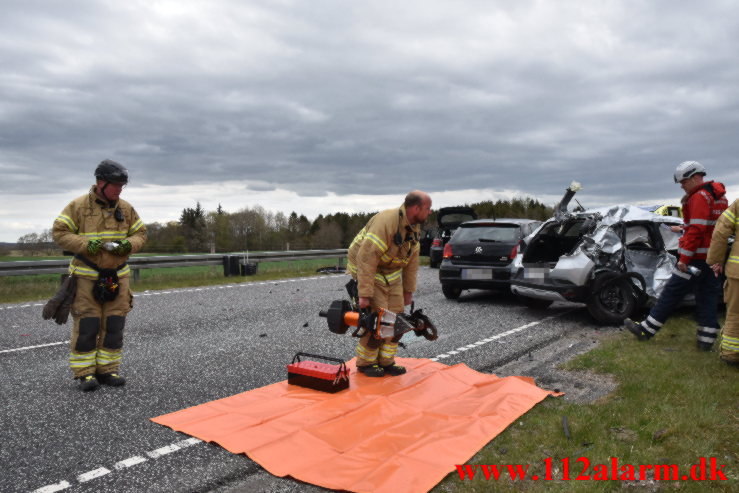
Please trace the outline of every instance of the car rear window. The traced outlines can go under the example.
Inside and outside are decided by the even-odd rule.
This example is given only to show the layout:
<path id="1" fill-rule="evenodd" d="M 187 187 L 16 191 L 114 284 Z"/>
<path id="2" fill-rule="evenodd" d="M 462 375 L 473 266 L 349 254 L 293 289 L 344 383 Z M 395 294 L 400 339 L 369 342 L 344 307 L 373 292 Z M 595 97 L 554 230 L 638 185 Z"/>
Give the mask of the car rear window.
<path id="1" fill-rule="evenodd" d="M 501 242 L 515 242 L 519 240 L 519 226 L 515 225 L 486 225 L 470 226 L 462 225 L 456 232 L 453 237 L 454 243 L 463 242 L 476 242 L 480 241 Z"/>
<path id="2" fill-rule="evenodd" d="M 475 218 L 469 214 L 459 213 L 453 213 L 449 214 L 445 214 L 439 221 L 439 222 L 442 227 L 447 227 L 451 225 L 455 225 L 467 221 L 473 220 Z"/>

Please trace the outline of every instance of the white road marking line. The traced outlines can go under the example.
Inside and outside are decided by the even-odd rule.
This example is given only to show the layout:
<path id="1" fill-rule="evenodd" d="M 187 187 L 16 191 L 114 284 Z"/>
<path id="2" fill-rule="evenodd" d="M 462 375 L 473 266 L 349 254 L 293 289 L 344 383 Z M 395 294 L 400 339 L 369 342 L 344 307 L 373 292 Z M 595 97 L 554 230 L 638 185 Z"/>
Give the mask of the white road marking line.
<path id="1" fill-rule="evenodd" d="M 54 493 L 68 488 L 72 485 L 66 481 L 61 481 L 60 483 L 49 485 L 36 489 L 31 493 Z"/>
<path id="2" fill-rule="evenodd" d="M 63 342 L 58 342 L 39 345 L 11 349 L 5 350 L 0 350 L 0 354 L 27 350 L 46 347 L 59 345 L 63 344 L 67 344 L 71 341 L 61 341 Z"/>
<path id="3" fill-rule="evenodd" d="M 552 320 L 572 311 L 576 308 L 571 308 L 573 309 L 566 310 L 560 313 L 538 320 L 493 336 L 486 338 L 466 346 L 455 349 L 455 350 L 440 354 L 430 359 L 433 361 L 450 357 L 452 355 L 482 346 L 486 344 L 500 339 L 545 322 L 545 321 Z"/>
<path id="4" fill-rule="evenodd" d="M 113 465 L 114 470 L 120 470 L 134 466 L 143 462 L 147 461 L 147 459 L 143 457 L 139 456 L 134 456 L 127 459 L 120 461 Z"/>
<path id="5" fill-rule="evenodd" d="M 184 448 L 195 445 L 202 442 L 203 441 L 197 438 L 193 437 L 174 443 L 180 447 Z"/>
<path id="6" fill-rule="evenodd" d="M 199 438 L 191 437 L 157 449 L 146 453 L 150 458 L 155 459 L 171 453 L 203 442 Z M 121 471 L 147 461 L 146 457 L 138 456 L 133 456 L 113 464 L 113 469 L 117 471 Z M 113 472 L 105 467 L 102 467 L 97 469 L 89 471 L 78 476 L 76 481 L 83 483 Z M 59 483 L 45 486 L 33 491 L 32 493 L 52 493 L 63 490 L 72 486 L 68 481 L 62 481 Z"/>
<path id="7" fill-rule="evenodd" d="M 182 448 L 176 444 L 170 444 L 170 445 L 151 451 L 145 453 L 154 460 L 164 455 L 166 455 L 176 451 Z"/>
<path id="8" fill-rule="evenodd" d="M 97 478 L 105 475 L 111 472 L 109 469 L 102 467 L 82 474 L 77 477 L 78 482 L 83 483 Z"/>

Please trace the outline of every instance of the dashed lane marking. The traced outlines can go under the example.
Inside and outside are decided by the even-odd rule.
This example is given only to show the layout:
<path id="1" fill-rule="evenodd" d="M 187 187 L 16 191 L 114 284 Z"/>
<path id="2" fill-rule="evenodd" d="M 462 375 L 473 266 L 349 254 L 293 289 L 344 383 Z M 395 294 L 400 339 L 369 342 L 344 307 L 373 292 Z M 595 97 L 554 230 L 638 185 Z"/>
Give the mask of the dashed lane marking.
<path id="1" fill-rule="evenodd" d="M 60 483 L 49 485 L 43 487 L 33 491 L 32 493 L 54 493 L 71 487 L 70 483 L 66 481 L 61 481 Z"/>
<path id="2" fill-rule="evenodd" d="M 77 480 L 80 484 L 103 476 L 110 473 L 111 471 L 104 467 L 102 467 L 97 469 L 89 471 L 78 476 Z"/>
<path id="3" fill-rule="evenodd" d="M 145 457 L 138 455 L 123 460 L 116 463 L 112 466 L 112 470 L 105 467 L 101 467 L 78 475 L 76 481 L 81 484 L 115 472 L 130 468 L 148 461 Z M 144 453 L 152 459 L 156 459 L 177 451 L 203 442 L 196 438 L 190 438 Z M 62 482 L 44 486 L 33 491 L 32 493 L 52 493 L 63 490 L 73 485 L 68 481 L 60 481 Z"/>
<path id="4" fill-rule="evenodd" d="M 33 307 L 38 306 L 44 306 L 44 303 L 36 303 L 34 304 L 13 305 L 12 305 L 4 307 L 0 307 L 0 311 L 5 310 L 7 310 L 19 308 Z"/>
<path id="5" fill-rule="evenodd" d="M 141 463 L 147 461 L 147 459 L 141 456 L 133 456 L 133 457 L 120 461 L 113 465 L 114 470 L 120 470 L 128 468 Z"/>
<path id="6" fill-rule="evenodd" d="M 0 354 L 27 350 L 40 348 L 59 345 L 63 344 L 67 344 L 71 341 L 60 341 L 62 342 L 49 343 L 40 345 L 24 347 L 4 350 L 0 350 Z"/>
<path id="7" fill-rule="evenodd" d="M 524 325 L 490 337 L 481 340 L 438 355 L 429 359 L 436 361 L 447 358 L 462 352 L 477 348 L 489 343 L 538 325 L 545 322 L 559 317 L 574 310 L 575 309 L 569 309 L 557 314 Z"/>

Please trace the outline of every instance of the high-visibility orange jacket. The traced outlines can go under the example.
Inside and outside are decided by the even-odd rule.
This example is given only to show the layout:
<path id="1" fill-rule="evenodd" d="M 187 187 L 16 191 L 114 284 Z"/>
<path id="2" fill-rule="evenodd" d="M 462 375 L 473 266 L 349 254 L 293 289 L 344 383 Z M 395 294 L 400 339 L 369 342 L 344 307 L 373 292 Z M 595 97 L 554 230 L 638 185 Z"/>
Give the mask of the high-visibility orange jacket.
<path id="1" fill-rule="evenodd" d="M 731 206 L 725 210 L 719 218 L 712 236 L 711 245 L 708 252 L 707 263 L 712 265 L 717 263 L 723 265 L 725 260 L 724 272 L 728 278 L 739 279 L 739 242 L 736 238 L 739 234 L 739 198 L 733 202 Z M 728 238 L 735 234 L 735 241 L 727 259 L 726 255 L 728 247 Z"/>
<path id="2" fill-rule="evenodd" d="M 699 259 L 705 259 L 711 242 L 711 237 L 717 220 L 728 206 L 728 202 L 725 195 L 725 188 L 723 184 L 713 181 L 709 181 L 698 187 L 682 198 L 683 217 L 686 227 L 679 242 L 680 262 L 687 264 L 692 260 Z"/>
<path id="3" fill-rule="evenodd" d="M 404 292 L 415 292 L 420 248 L 419 242 L 420 234 L 420 225 L 410 225 L 407 219 L 405 206 L 397 208 L 385 210 L 372 217 L 367 224 L 356 236 L 349 247 L 347 267 L 352 276 L 356 278 L 358 283 L 359 297 L 373 298 L 375 282 L 385 285 L 394 285 L 402 280 Z"/>
<path id="4" fill-rule="evenodd" d="M 128 202 L 120 199 L 114 204 L 107 203 L 98 198 L 95 192 L 96 188 L 94 185 L 87 194 L 79 197 L 68 204 L 54 222 L 52 232 L 53 240 L 65 250 L 82 255 L 103 269 L 113 269 L 127 261 L 128 255 L 122 256 L 103 250 L 93 256 L 89 256 L 87 250 L 88 242 L 93 239 L 99 239 L 104 242 L 128 240 L 132 247 L 131 254 L 139 251 L 145 243 L 147 236 L 145 226 L 135 210 Z M 69 274 L 93 279 L 97 279 L 99 273 L 74 257 L 69 266 Z M 118 271 L 118 277 L 124 277 L 130 274 L 130 268 L 126 266 Z M 116 219 L 115 209 L 120 209 L 121 222 Z"/>

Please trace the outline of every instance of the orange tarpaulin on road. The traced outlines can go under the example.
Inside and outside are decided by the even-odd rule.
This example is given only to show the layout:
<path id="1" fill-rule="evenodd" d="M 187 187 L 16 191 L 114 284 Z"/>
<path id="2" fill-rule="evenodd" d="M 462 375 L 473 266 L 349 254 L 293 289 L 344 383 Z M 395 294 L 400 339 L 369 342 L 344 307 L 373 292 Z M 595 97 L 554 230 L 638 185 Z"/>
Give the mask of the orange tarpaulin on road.
<path id="1" fill-rule="evenodd" d="M 398 359 L 398 363 L 409 368 L 405 376 L 372 378 L 356 373 L 354 359 L 346 364 L 352 371 L 349 389 L 333 394 L 291 385 L 285 381 L 157 417 L 153 421 L 206 441 L 217 443 L 233 453 L 244 453 L 275 476 L 288 476 L 326 488 L 358 492 L 389 493 L 426 492 L 456 468 L 455 464 L 463 464 L 506 427 L 552 392 L 538 388 L 531 379 L 520 377 L 504 377 L 479 373 L 462 364 L 451 366 L 425 359 Z"/>

